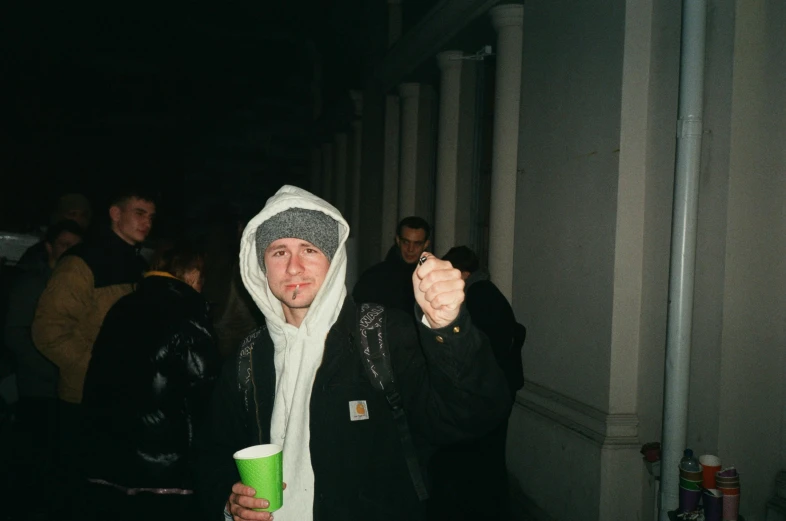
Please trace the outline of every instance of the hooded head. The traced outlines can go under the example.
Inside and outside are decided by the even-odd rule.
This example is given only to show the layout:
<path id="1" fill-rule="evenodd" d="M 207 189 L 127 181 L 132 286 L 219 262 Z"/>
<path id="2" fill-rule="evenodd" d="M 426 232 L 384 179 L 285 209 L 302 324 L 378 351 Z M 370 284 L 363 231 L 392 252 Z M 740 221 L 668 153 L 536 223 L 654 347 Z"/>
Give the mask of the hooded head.
<path id="1" fill-rule="evenodd" d="M 338 248 L 339 232 L 339 225 L 337 221 L 321 211 L 298 208 L 290 208 L 273 216 L 259 225 L 255 232 L 257 251 L 257 255 L 261 269 L 266 272 L 264 257 L 265 252 L 271 244 L 279 239 L 288 238 L 300 239 L 308 242 L 320 249 L 330 262 L 333 258 Z"/>
<path id="2" fill-rule="evenodd" d="M 260 213 L 251 220 L 244 231 L 241 241 L 241 273 L 245 286 L 265 316 L 269 328 L 306 325 L 309 330 L 329 328 L 337 317 L 346 294 L 345 283 L 346 259 L 345 244 L 350 229 L 338 210 L 323 200 L 304 190 L 290 186 L 284 186 L 270 199 Z M 293 309 L 305 320 L 293 325 L 291 318 Z"/>

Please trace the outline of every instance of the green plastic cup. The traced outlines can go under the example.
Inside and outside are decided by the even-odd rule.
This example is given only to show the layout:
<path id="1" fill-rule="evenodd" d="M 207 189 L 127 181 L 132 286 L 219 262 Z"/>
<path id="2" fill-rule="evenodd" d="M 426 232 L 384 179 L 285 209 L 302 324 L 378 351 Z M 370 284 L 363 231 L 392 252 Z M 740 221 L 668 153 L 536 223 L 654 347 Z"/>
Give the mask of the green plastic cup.
<path id="1" fill-rule="evenodd" d="M 254 497 L 266 499 L 269 503 L 269 508 L 255 509 L 256 511 L 274 512 L 283 506 L 283 447 L 275 444 L 266 444 L 248 447 L 237 452 L 233 455 L 243 484 L 254 488 L 256 493 Z"/>

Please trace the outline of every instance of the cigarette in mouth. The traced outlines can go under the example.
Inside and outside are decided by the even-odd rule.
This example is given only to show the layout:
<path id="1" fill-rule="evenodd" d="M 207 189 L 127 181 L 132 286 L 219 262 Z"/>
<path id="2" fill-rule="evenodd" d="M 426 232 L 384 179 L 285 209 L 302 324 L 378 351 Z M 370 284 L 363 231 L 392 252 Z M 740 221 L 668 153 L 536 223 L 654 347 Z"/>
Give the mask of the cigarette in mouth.
<path id="1" fill-rule="evenodd" d="M 299 290 L 299 285 L 296 285 L 296 287 L 294 291 L 292 296 L 292 300 L 295 300 L 298 294 Z"/>

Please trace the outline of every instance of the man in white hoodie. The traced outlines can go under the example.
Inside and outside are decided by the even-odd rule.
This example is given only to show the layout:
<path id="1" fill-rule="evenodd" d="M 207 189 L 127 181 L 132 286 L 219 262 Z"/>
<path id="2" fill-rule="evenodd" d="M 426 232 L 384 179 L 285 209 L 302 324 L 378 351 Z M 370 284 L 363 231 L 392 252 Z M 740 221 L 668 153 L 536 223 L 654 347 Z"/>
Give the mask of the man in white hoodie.
<path id="1" fill-rule="evenodd" d="M 375 389 L 365 371 L 358 346 L 358 308 L 347 294 L 345 286 L 347 223 L 334 207 L 304 190 L 285 185 L 247 225 L 242 238 L 240 259 L 243 282 L 265 316 L 267 326 L 254 332 L 244 341 L 234 363 L 227 364 L 214 394 L 212 416 L 202 440 L 200 458 L 201 492 L 206 511 L 211 518 L 224 507 L 226 517 L 238 520 L 270 520 L 273 515 L 252 509 L 268 507 L 266 498 L 254 498 L 254 490 L 239 483 L 232 454 L 243 447 L 261 443 L 275 443 L 284 447 L 284 506 L 274 514 L 278 521 L 378 521 L 398 519 L 403 510 L 408 519 L 424 519 L 425 506 L 416 492 L 398 427 L 384 393 Z M 419 324 L 398 310 L 386 310 L 385 329 L 391 364 L 422 472 L 435 446 L 485 434 L 507 415 L 511 399 L 485 336 L 475 330 L 462 306 L 465 286 L 460 273 L 447 262 L 427 255 L 412 277 Z"/>

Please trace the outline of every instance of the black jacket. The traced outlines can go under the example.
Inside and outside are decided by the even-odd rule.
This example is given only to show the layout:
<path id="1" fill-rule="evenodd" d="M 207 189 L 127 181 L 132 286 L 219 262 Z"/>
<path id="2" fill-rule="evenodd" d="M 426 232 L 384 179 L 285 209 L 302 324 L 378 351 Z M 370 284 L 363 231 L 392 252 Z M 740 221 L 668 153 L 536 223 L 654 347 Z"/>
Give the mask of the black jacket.
<path id="1" fill-rule="evenodd" d="M 492 431 L 474 440 L 465 441 L 440 448 L 431 460 L 430 472 L 433 480 L 430 520 L 452 519 L 495 520 L 505 519 L 507 496 L 506 446 L 508 422 L 506 416 Z M 505 377 L 511 398 L 515 397 L 517 386 L 515 373 L 522 366 L 513 362 L 514 358 L 521 355 L 520 351 L 512 348 L 516 321 L 512 308 L 506 298 L 490 280 L 486 271 L 476 271 L 467 279 L 465 304 L 475 326 L 488 337 L 496 360 Z M 473 501 L 467 504 L 455 501 L 457 497 L 466 497 L 474 494 L 487 500 Z M 464 472 L 467 460 L 473 460 L 475 472 Z"/>
<path id="2" fill-rule="evenodd" d="M 408 264 L 402 259 L 399 248 L 394 245 L 389 251 L 384 261 L 373 266 L 366 270 L 357 281 L 352 292 L 352 297 L 355 302 L 362 303 L 366 302 L 380 304 L 386 307 L 401 310 L 413 317 L 416 304 L 412 282 L 412 278 L 416 264 Z"/>
<path id="3" fill-rule="evenodd" d="M 57 398 L 58 369 L 52 362 L 44 357 L 36 348 L 32 340 L 31 327 L 39 299 L 45 288 L 52 271 L 46 263 L 40 263 L 36 265 L 30 264 L 12 283 L 8 298 L 8 309 L 5 320 L 5 342 L 16 358 L 17 384 L 20 396 L 53 399 Z"/>
<path id="4" fill-rule="evenodd" d="M 515 396 L 517 389 L 513 381 L 517 379 L 509 373 L 509 369 L 514 369 L 510 361 L 511 357 L 511 350 L 516 327 L 516 319 L 512 308 L 507 299 L 489 278 L 488 273 L 479 270 L 475 272 L 467 279 L 465 289 L 466 294 L 465 303 L 475 326 L 488 336 L 493 351 L 498 363 L 502 369 L 511 388 L 511 395 Z M 521 356 L 517 350 L 513 355 Z"/>
<path id="5" fill-rule="evenodd" d="M 314 521 L 375 521 L 423 518 L 425 507 L 418 500 L 406 464 L 398 432 L 384 394 L 373 389 L 363 368 L 356 344 L 357 316 L 355 303 L 347 297 L 339 318 L 327 336 L 323 363 L 316 375 L 310 402 L 311 456 L 315 479 Z M 484 434 L 509 412 L 510 403 L 504 381 L 484 336 L 472 326 L 467 313 L 463 311 L 455 323 L 446 328 L 432 330 L 420 325 L 418 330 L 408 316 L 388 309 L 386 332 L 397 384 L 402 396 L 411 432 L 424 470 L 434 446 Z M 235 451 L 254 444 L 268 443 L 276 377 L 273 362 L 273 344 L 265 329 L 254 332 L 247 340 L 235 359 L 225 366 L 214 396 L 211 411 L 212 417 L 201 445 L 199 471 L 205 512 L 220 512 L 227 500 L 232 486 L 239 479 L 232 456 Z M 244 396 L 245 383 L 239 378 L 242 356 L 251 356 L 252 394 L 247 406 Z M 349 401 L 367 400 L 369 420 L 351 422 L 349 415 Z"/>
<path id="6" fill-rule="evenodd" d="M 192 451 L 194 431 L 206 412 L 210 394 L 220 371 L 219 357 L 205 299 L 183 281 L 166 276 L 147 276 L 134 292 L 120 299 L 108 312 L 94 346 L 85 382 L 83 402 L 87 421 L 87 476 L 131 488 L 191 488 L 193 457 Z"/>

